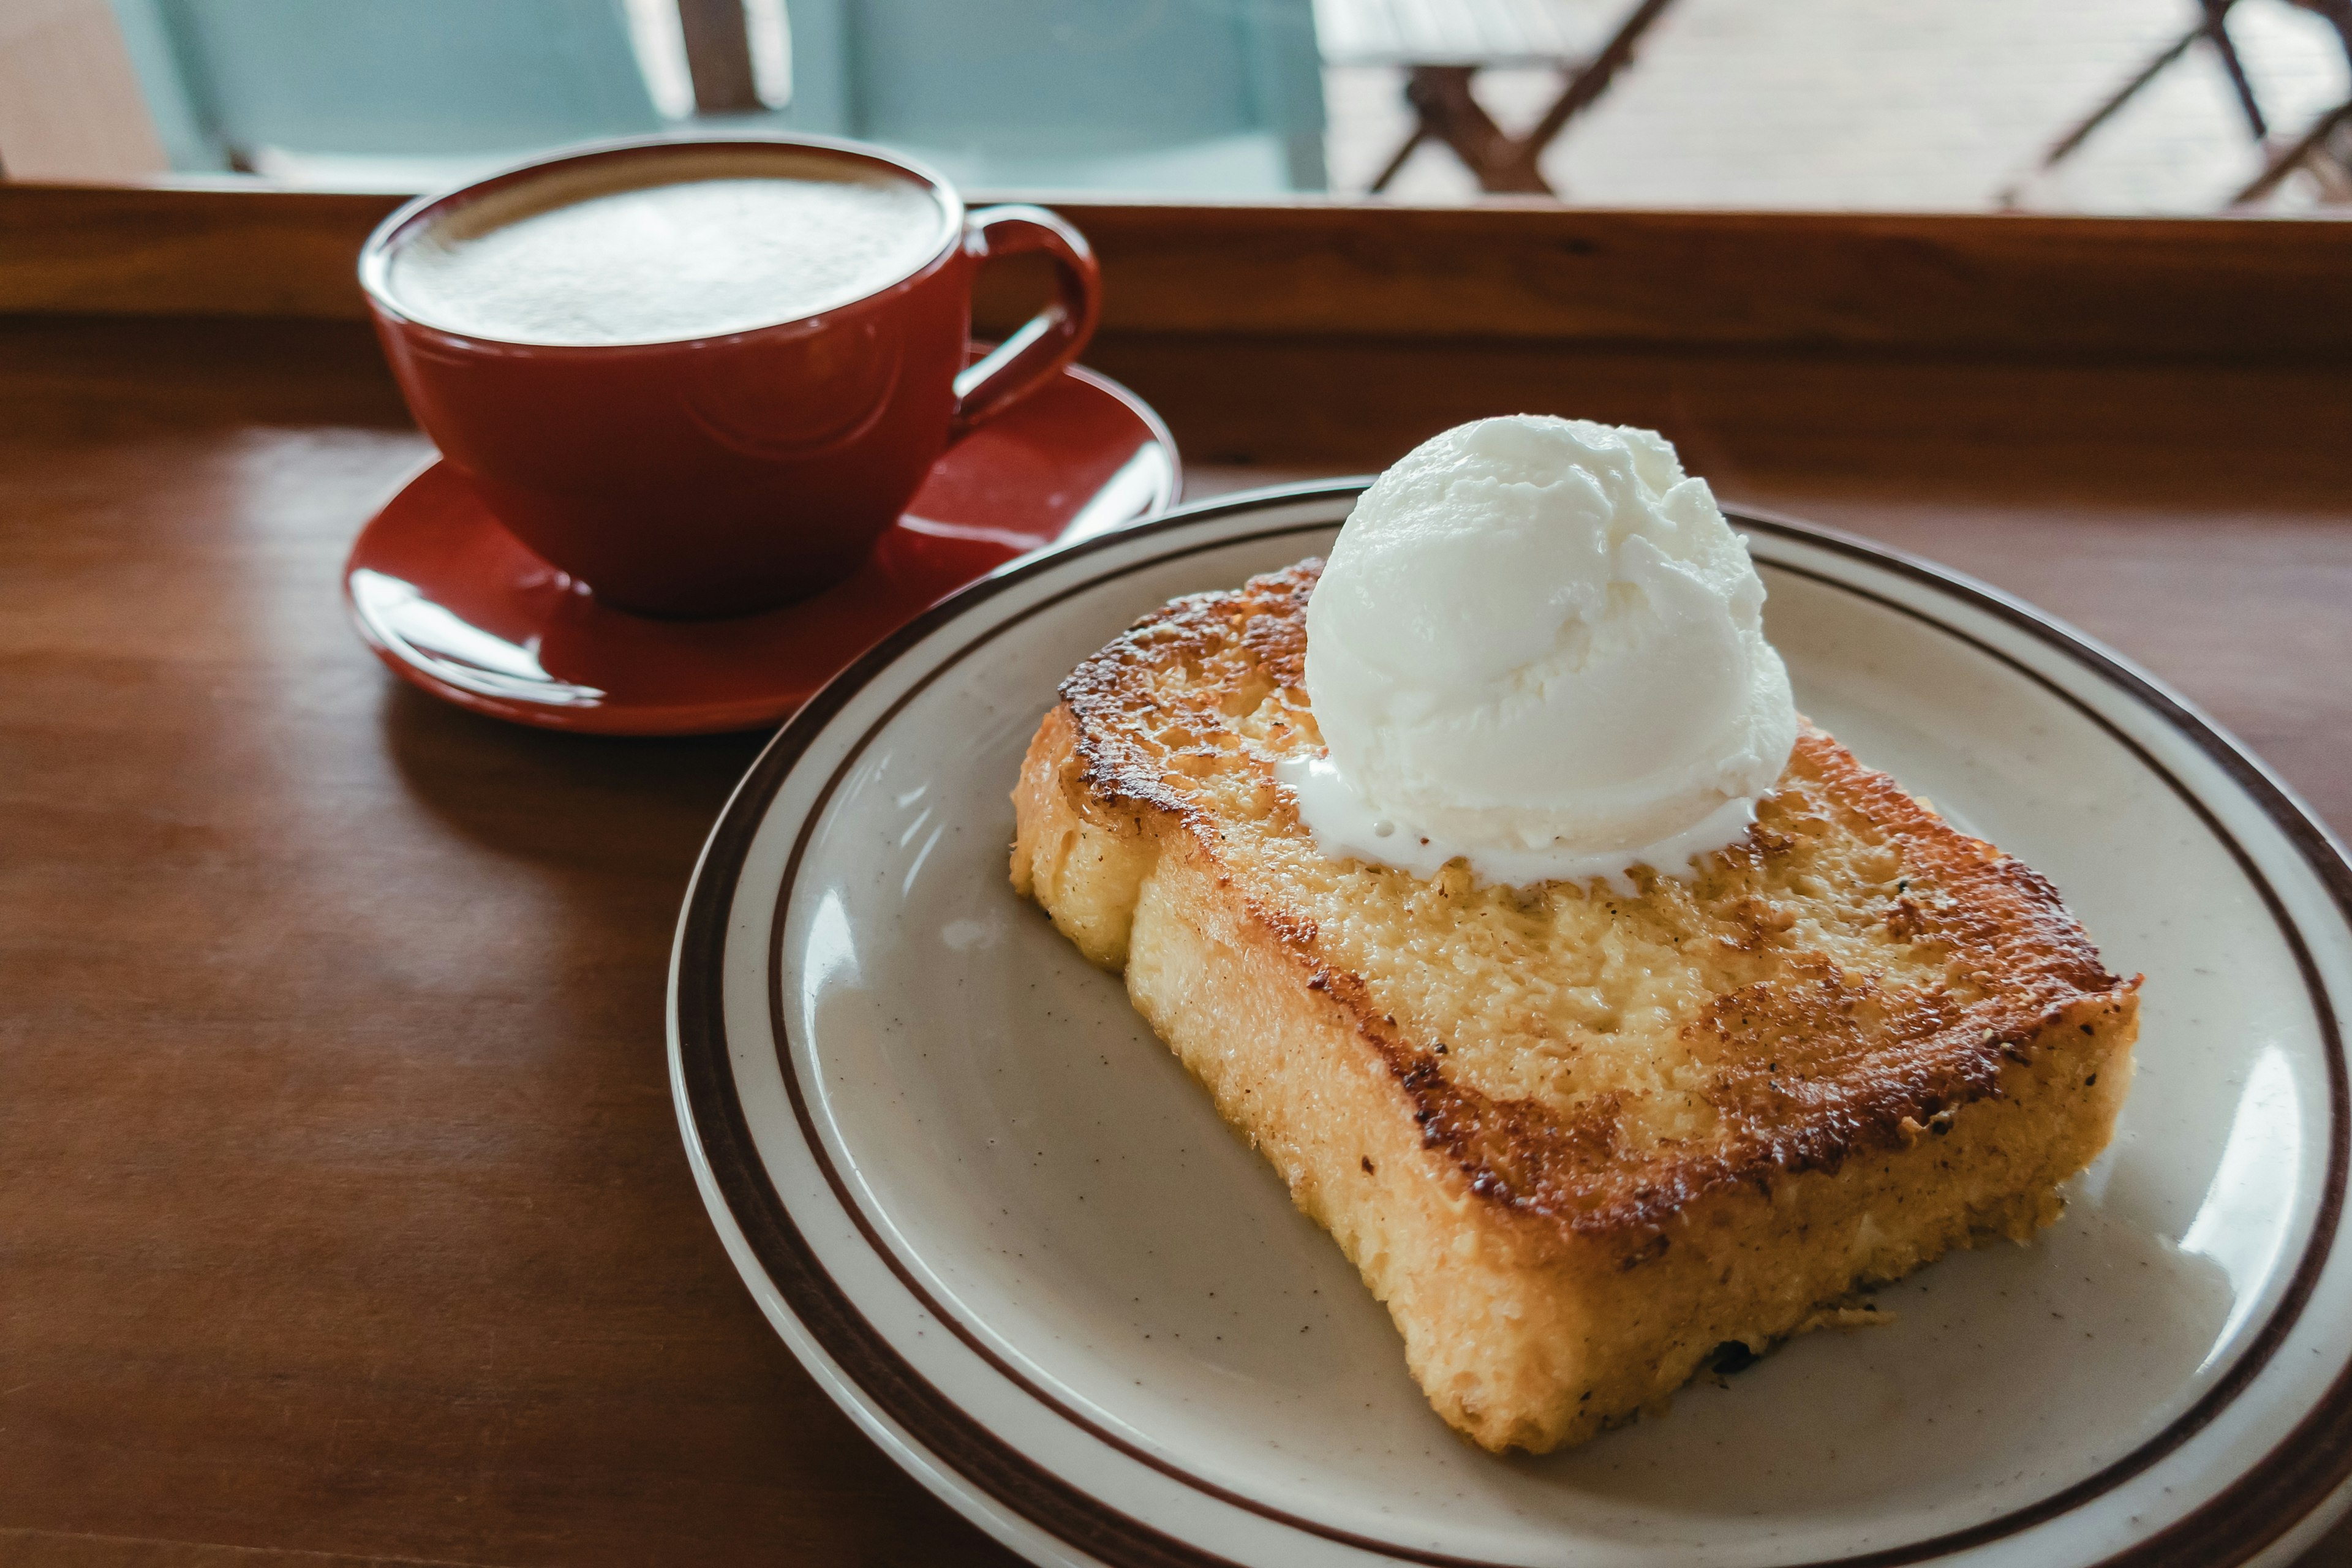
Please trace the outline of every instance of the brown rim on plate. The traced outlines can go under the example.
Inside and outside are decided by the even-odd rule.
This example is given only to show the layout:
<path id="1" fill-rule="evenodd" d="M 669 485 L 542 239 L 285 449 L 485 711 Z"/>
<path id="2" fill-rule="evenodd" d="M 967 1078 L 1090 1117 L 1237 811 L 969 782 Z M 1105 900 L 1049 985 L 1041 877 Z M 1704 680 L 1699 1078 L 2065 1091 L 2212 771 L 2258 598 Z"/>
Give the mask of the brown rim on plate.
<path id="1" fill-rule="evenodd" d="M 1272 507 L 1355 495 L 1365 480 L 1289 487 L 1185 509 L 982 580 L 917 617 L 857 659 L 787 722 L 752 766 L 715 826 L 688 896 L 676 959 L 672 1023 L 691 1137 L 751 1252 L 799 1322 L 881 1413 L 976 1490 L 1066 1544 L 1119 1565 L 1213 1565 L 1228 1562 L 1118 1511 L 1014 1449 L 921 1375 L 856 1309 L 795 1226 L 756 1151 L 731 1070 L 723 1005 L 724 942 L 745 856 L 767 810 L 795 764 L 853 698 L 903 653 L 976 605 L 1047 568 L 1135 538 Z M 2139 1474 L 2192 1437 L 2242 1394 L 2294 1327 L 2333 1247 L 2352 1163 L 2352 1087 L 2334 1006 L 2300 930 L 2252 857 L 2190 788 L 2114 723 L 2020 659 L 1924 611 L 1802 567 L 1766 563 L 1916 619 L 2016 670 L 2080 711 L 2168 784 L 2230 854 L 2268 909 L 2301 973 L 2322 1034 L 2330 1101 L 2327 1170 L 2310 1237 L 2279 1302 L 2214 1386 L 2158 1434 L 2095 1473 L 2018 1510 L 1916 1542 L 1828 1560 L 1807 1568 L 1889 1568 L 1979 1547 L 2072 1511 Z M 1097 1441 L 1216 1500 L 1343 1545 L 1436 1568 L 1506 1568 L 1502 1563 L 1395 1545 L 1288 1513 L 1195 1475 L 1103 1426 L 1036 1385 L 935 1300 L 880 1237 L 825 1152 L 793 1070 L 778 985 L 784 913 L 808 841 L 841 779 L 884 725 L 947 669 L 1035 614 L 1109 581 L 1196 552 L 1335 527 L 1328 519 L 1225 536 L 1100 572 L 986 629 L 945 657 L 871 722 L 826 779 L 802 822 L 778 891 L 769 960 L 769 1006 L 782 1077 L 808 1151 L 867 1245 L 922 1307 L 997 1373 Z M 1749 509 L 1725 509 L 1738 527 L 1819 547 L 1916 580 L 2036 637 L 2137 700 L 2202 750 L 2284 834 L 2352 922 L 2352 868 L 2321 826 L 2252 757 L 2167 691 L 2031 607 L 1927 563 L 1819 526 Z M 2296 1427 L 2260 1460 L 2181 1520 L 2105 1560 L 2105 1568 L 2244 1563 L 2278 1540 L 2352 1476 L 2352 1365 L 2345 1366 Z"/>

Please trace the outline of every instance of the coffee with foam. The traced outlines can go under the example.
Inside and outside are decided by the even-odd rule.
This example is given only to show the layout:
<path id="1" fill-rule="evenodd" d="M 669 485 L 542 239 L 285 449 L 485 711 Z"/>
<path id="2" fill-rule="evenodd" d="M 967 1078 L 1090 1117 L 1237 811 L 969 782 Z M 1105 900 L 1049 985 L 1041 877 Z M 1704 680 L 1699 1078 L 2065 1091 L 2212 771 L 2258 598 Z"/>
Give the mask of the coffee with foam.
<path id="1" fill-rule="evenodd" d="M 948 240 L 949 209 L 929 187 L 883 172 L 849 172 L 841 162 L 780 146 L 772 152 L 735 148 L 562 169 L 465 204 L 398 247 L 383 275 L 386 292 L 412 320 L 468 336 L 540 345 L 604 345 L 713 337 L 807 316 L 856 300 L 921 268 Z"/>

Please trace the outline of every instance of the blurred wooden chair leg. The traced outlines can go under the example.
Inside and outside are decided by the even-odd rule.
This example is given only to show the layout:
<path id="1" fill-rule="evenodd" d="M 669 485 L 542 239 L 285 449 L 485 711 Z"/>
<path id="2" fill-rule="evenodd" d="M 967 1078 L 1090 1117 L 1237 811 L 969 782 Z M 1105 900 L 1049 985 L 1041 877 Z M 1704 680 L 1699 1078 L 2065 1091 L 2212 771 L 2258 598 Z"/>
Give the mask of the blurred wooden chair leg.
<path id="1" fill-rule="evenodd" d="M 2079 148 L 2090 136 L 2132 100 L 2167 68 L 2179 58 L 2204 34 L 2202 26 L 2190 29 L 2155 57 L 2143 68 L 2081 121 L 2059 137 L 2043 154 L 2039 166 L 2043 172 L 2054 167 Z"/>
<path id="2" fill-rule="evenodd" d="M 2324 116 L 2302 139 L 2271 158 L 2260 174 L 2231 199 L 2231 205 L 2244 205 L 2265 199 L 2297 169 L 2308 166 L 2323 184 L 2323 199 L 2335 203 L 2352 201 L 2352 173 L 2329 143 L 2338 131 L 2352 131 L 2352 100 Z"/>
<path id="3" fill-rule="evenodd" d="M 2211 44 L 2222 60 L 2237 100 L 2257 142 L 2268 136 L 2265 119 L 2226 26 L 2227 15 L 2234 0 L 2200 0 L 2201 16 L 2198 23 L 2160 51 L 2084 118 L 2054 141 L 2040 160 L 2033 177 L 2047 174 L 2079 149 L 2084 142 L 2201 39 Z M 2017 206 L 2028 182 L 2022 179 L 2002 189 L 2000 199 L 2004 206 Z M 2337 0 L 2318 0 L 2322 5 L 2335 5 Z"/>
<path id="4" fill-rule="evenodd" d="M 1523 139 L 1524 154 L 1530 168 L 1571 120 L 1595 103 L 1617 76 L 1631 64 L 1641 38 L 1667 9 L 1673 0 L 1641 0 L 1601 50 L 1569 75 L 1562 92 Z"/>
<path id="5" fill-rule="evenodd" d="M 1453 150 L 1487 194 L 1557 195 L 1539 170 L 1540 157 L 1573 118 L 1592 105 L 1630 62 L 1639 40 L 1670 5 L 1673 0 L 1639 0 L 1603 46 L 1588 58 L 1577 59 L 1559 50 L 1556 40 L 1537 40 L 1520 17 L 1515 24 L 1507 7 L 1488 16 L 1487 33 L 1517 40 L 1499 54 L 1491 47 L 1465 51 L 1458 39 L 1403 34 L 1396 15 L 1381 7 L 1350 19 L 1373 41 L 1368 46 L 1360 38 L 1335 58 L 1341 63 L 1402 64 L 1406 71 L 1405 97 L 1415 116 L 1415 127 L 1369 187 L 1375 194 L 1387 188 L 1422 143 L 1434 138 Z M 1519 136 L 1504 132 L 1478 102 L 1471 87 L 1478 71 L 1496 66 L 1549 66 L 1560 74 L 1561 90 L 1532 128 Z"/>
<path id="6" fill-rule="evenodd" d="M 749 32 L 741 0 L 676 0 L 698 112 L 708 114 L 752 113 L 765 107 L 759 94 L 749 40 Z"/>
<path id="7" fill-rule="evenodd" d="M 2264 141 L 2269 134 L 2265 118 L 2255 98 L 2254 92 L 2226 26 L 2226 15 L 2233 0 L 2202 0 L 2204 16 L 2200 32 L 2207 37 L 2221 58 L 2252 135 L 2257 142 Z"/>
<path id="8" fill-rule="evenodd" d="M 1414 128 L 1368 188 L 1368 194 L 1377 195 L 1385 190 L 1428 136 L 1427 128 L 1417 120 Z"/>
<path id="9" fill-rule="evenodd" d="M 1521 140 L 1506 133 L 1477 101 L 1470 85 L 1478 68 L 1470 66 L 1416 66 L 1410 68 L 1405 95 L 1417 114 L 1422 132 L 1448 144 L 1477 179 L 1482 190 L 1491 194 L 1553 195 L 1535 167 L 1535 159 Z"/>

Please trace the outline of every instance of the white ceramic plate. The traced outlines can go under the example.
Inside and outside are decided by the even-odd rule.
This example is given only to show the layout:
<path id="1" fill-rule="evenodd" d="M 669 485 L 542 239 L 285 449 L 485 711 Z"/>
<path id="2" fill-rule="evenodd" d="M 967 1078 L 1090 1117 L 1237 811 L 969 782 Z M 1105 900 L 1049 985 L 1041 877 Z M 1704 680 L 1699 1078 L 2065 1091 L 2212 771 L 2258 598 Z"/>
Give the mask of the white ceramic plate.
<path id="1" fill-rule="evenodd" d="M 1671 1414 L 1546 1458 L 1494 1458 L 1456 1439 L 1421 1400 L 1384 1310 L 1101 974 L 1009 891 L 1010 784 L 1060 677 L 1137 616 L 1177 594 L 1231 585 L 1325 548 L 1360 488 L 1336 484 L 1216 502 L 1013 568 L 946 603 L 863 658 L 783 729 L 740 788 L 705 848 L 677 939 L 670 1007 L 674 1082 L 686 1143 L 714 1224 L 769 1318 L 822 1384 L 895 1458 L 983 1528 L 1041 1563 L 1559 1565 L 2223 1563 L 2291 1557 L 2333 1519 L 2352 1458 L 2352 1260 L 2337 1244 L 2348 1143 L 2341 999 L 2352 996 L 2352 870 L 2321 828 L 2256 762 L 2150 678 L 2022 605 L 1935 568 L 1797 522 L 1739 514 L 1771 594 L 1767 617 L 1805 710 L 1861 755 L 2053 879 L 2118 973 L 2146 973 L 2139 1075 L 2114 1146 L 2074 1185 L 2069 1215 L 2034 1245 L 1956 1255 L 1882 1294 L 1892 1327 L 1801 1339 L 1722 1385 L 1686 1389 Z"/>

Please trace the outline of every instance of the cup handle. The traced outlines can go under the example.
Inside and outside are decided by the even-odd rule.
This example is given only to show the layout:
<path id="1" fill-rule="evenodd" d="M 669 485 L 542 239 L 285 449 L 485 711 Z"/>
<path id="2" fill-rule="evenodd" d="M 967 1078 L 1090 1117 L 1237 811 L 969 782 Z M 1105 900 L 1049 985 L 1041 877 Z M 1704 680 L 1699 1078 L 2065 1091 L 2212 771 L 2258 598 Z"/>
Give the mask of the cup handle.
<path id="1" fill-rule="evenodd" d="M 980 361 L 961 371 L 953 382 L 956 402 L 950 432 L 951 440 L 1027 396 L 1075 359 L 1093 334 L 1099 313 L 1101 290 L 1098 267 L 1084 237 L 1057 215 L 1033 205 L 1006 205 L 977 210 L 966 216 L 964 246 L 976 260 L 1035 251 L 1045 252 L 1055 265 L 1056 299 Z"/>

